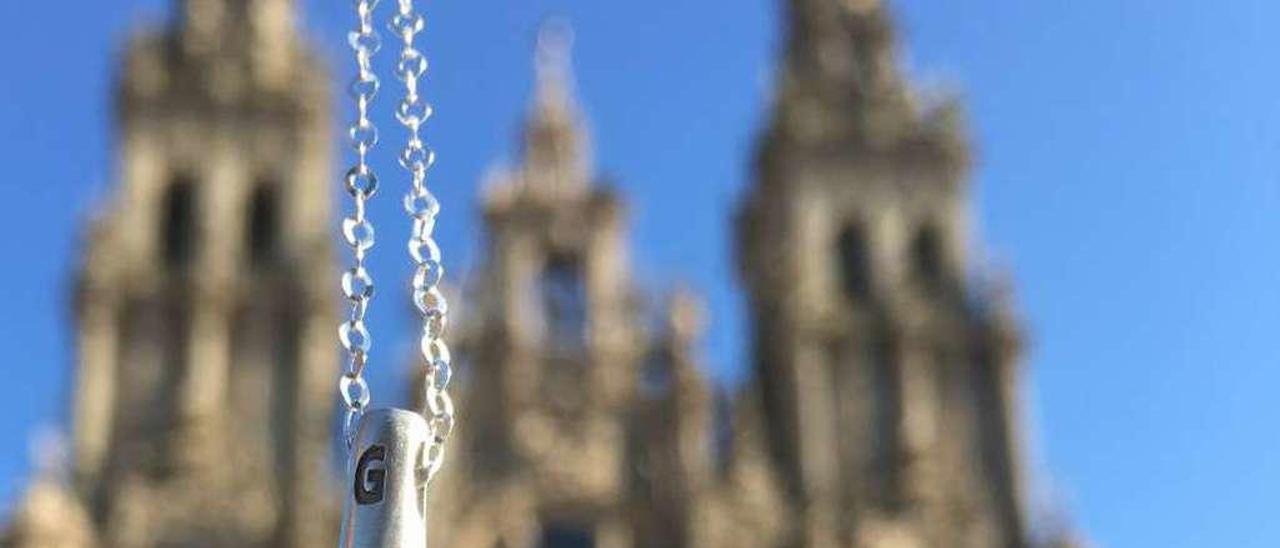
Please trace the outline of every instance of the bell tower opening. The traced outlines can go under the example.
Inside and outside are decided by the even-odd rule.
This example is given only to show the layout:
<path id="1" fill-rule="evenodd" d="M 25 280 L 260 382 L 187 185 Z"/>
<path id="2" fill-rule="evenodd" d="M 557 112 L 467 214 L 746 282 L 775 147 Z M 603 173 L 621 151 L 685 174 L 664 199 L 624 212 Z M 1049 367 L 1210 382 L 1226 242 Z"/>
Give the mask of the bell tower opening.
<path id="1" fill-rule="evenodd" d="M 166 266 L 173 269 L 180 269 L 188 265 L 195 254 L 196 211 L 194 183 L 190 175 L 180 174 L 174 177 L 163 200 L 161 243 L 163 261 Z"/>
<path id="2" fill-rule="evenodd" d="M 246 246 L 251 266 L 261 266 L 274 262 L 277 258 L 280 236 L 279 207 L 276 187 L 270 180 L 259 185 L 253 193 L 249 203 L 246 232 Z"/>
<path id="3" fill-rule="evenodd" d="M 550 345 L 563 348 L 576 348 L 582 345 L 587 322 L 588 302 L 581 258 L 574 254 L 559 252 L 549 256 L 543 269 L 539 283 L 543 312 L 547 329 L 546 342 Z"/>
<path id="4" fill-rule="evenodd" d="M 927 225 L 916 233 L 910 247 L 911 274 L 914 282 L 924 289 L 932 291 L 937 289 L 942 285 L 944 277 L 944 268 L 940 240 L 937 229 L 931 225 Z"/>
<path id="5" fill-rule="evenodd" d="M 865 231 L 861 225 L 856 223 L 851 223 L 843 228 L 837 239 L 837 272 L 843 296 L 849 301 L 863 301 L 869 296 L 871 289 L 871 280 L 869 252 L 869 247 Z"/>

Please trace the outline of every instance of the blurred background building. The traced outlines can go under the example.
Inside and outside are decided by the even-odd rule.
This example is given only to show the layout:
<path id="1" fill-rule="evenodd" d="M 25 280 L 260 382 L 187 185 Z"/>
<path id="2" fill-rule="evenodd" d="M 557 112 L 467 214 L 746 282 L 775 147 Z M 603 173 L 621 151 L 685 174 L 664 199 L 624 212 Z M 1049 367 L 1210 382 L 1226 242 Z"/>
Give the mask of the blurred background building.
<path id="1" fill-rule="evenodd" d="M 683 290 L 652 300 L 631 279 L 626 246 L 626 200 L 598 179 L 573 89 L 565 34 L 544 33 L 536 64 L 538 83 L 514 168 L 496 171 L 481 198 L 486 230 L 483 266 L 463 290 L 466 320 L 455 333 L 466 370 L 455 455 L 433 490 L 432 545 L 466 548 L 681 546 L 728 547 L 1024 547 L 1068 543 L 1033 531 L 1026 496 L 1019 422 L 1020 327 L 1004 286 L 968 258 L 967 143 L 956 105 L 922 103 L 899 72 L 893 23 L 878 0 L 789 0 L 785 48 L 771 118 L 759 141 L 756 178 L 737 216 L 737 253 L 751 308 L 753 375 L 741 390 L 720 392 L 706 379 L 696 350 L 703 314 L 697 295 Z M 12 518 L 4 542 L 13 547 L 332 546 L 338 521 L 329 443 L 335 377 L 330 138 L 326 74 L 295 33 L 290 0 L 186 0 L 174 28 L 132 41 L 118 83 L 120 186 L 89 231 L 77 292 L 79 358 L 68 471 L 46 470 Z"/>
<path id="2" fill-rule="evenodd" d="M 334 521 L 330 448 L 331 388 L 337 369 L 333 355 L 332 243 L 329 183 L 332 164 L 327 73 L 296 35 L 291 0 L 190 0 L 182 4 L 178 23 L 166 31 L 135 36 L 127 49 L 116 90 L 119 140 L 119 186 L 87 233 L 75 300 L 79 357 L 72 416 L 73 452 L 65 494 L 55 496 L 51 478 L 38 485 L 12 525 L 11 543 L 20 546 L 315 546 L 334 543 L 326 525 Z"/>

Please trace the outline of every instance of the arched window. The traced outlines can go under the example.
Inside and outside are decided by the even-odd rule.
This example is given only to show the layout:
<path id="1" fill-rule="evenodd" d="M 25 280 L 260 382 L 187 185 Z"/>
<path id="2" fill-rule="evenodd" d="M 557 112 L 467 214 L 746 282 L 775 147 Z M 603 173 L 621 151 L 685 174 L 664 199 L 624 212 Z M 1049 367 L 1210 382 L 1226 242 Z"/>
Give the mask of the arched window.
<path id="1" fill-rule="evenodd" d="M 195 255 L 196 235 L 196 210 L 194 184 L 188 176 L 180 175 L 175 177 L 169 186 L 162 205 L 161 253 L 165 265 L 171 268 L 181 268 L 186 266 Z"/>
<path id="2" fill-rule="evenodd" d="M 246 240 L 245 244 L 251 263 L 256 266 L 272 262 L 277 258 L 280 235 L 280 216 L 276 185 L 267 182 L 259 185 L 252 195 L 250 201 L 245 234 Z"/>
<path id="3" fill-rule="evenodd" d="M 944 277 L 944 269 L 940 237 L 936 228 L 931 225 L 927 225 L 918 231 L 912 242 L 910 251 L 911 271 L 914 280 L 925 288 L 933 289 L 940 286 Z"/>
<path id="4" fill-rule="evenodd" d="M 578 346 L 584 341 L 587 316 L 587 296 L 581 261 L 577 256 L 564 253 L 550 255 L 544 268 L 540 282 L 540 290 L 547 329 L 547 342 L 560 346 Z"/>
<path id="5" fill-rule="evenodd" d="M 838 236 L 836 257 L 838 257 L 837 272 L 842 291 L 845 297 L 850 300 L 863 300 L 869 295 L 871 287 L 871 280 L 869 248 L 865 232 L 859 224 L 852 224 L 845 227 Z"/>

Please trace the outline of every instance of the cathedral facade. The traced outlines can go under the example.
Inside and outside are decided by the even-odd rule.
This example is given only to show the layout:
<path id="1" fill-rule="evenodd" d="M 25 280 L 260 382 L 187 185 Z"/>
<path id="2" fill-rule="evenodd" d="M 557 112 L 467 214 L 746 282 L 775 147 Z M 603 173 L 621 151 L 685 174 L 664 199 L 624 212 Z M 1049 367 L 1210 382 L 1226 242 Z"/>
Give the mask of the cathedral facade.
<path id="1" fill-rule="evenodd" d="M 539 84 L 522 142 L 525 162 L 490 181 L 485 198 L 487 276 L 465 302 L 473 308 L 471 382 L 461 400 L 502 403 L 467 407 L 447 486 L 437 490 L 436 545 L 482 548 L 538 546 L 875 547 L 1031 547 L 1017 419 L 1020 330 L 1001 287 L 973 278 L 968 258 L 967 187 L 968 148 L 955 104 L 923 105 L 899 75 L 893 28 L 885 6 L 870 1 L 792 0 L 776 105 L 757 152 L 757 179 L 747 192 L 737 217 L 738 256 L 752 314 L 753 373 L 743 389 L 719 393 L 703 376 L 696 353 L 701 314 L 696 298 L 680 292 L 656 307 L 628 282 L 620 200 L 590 180 L 588 148 L 560 66 L 540 66 Z"/>
<path id="2" fill-rule="evenodd" d="M 567 45 L 546 34 L 538 49 L 534 98 L 520 137 L 519 164 L 495 171 L 482 187 L 483 264 L 460 290 L 463 316 L 454 337 L 460 364 L 459 426 L 446 467 L 430 489 L 431 545 L 458 548 L 706 547 L 1015 548 L 1068 545 L 1063 539 L 1043 539 L 1029 520 L 1019 422 L 1021 330 L 1006 293 L 969 256 L 967 140 L 956 105 L 924 103 L 899 73 L 892 20 L 880 0 L 785 0 L 786 32 L 772 114 L 758 141 L 755 176 L 736 215 L 738 263 L 751 315 L 751 373 L 743 387 L 721 390 L 706 377 L 697 352 L 705 314 L 696 295 L 682 289 L 657 298 L 629 278 L 626 200 L 595 177 L 589 136 L 574 97 Z M 79 351 L 70 470 L 37 478 L 3 538 L 5 546 L 85 548 L 318 546 L 336 543 L 338 483 L 330 459 L 336 359 L 329 125 L 324 72 L 294 32 L 291 0 L 186 0 L 175 28 L 134 39 L 119 81 L 120 187 L 90 231 L 76 297 Z"/>

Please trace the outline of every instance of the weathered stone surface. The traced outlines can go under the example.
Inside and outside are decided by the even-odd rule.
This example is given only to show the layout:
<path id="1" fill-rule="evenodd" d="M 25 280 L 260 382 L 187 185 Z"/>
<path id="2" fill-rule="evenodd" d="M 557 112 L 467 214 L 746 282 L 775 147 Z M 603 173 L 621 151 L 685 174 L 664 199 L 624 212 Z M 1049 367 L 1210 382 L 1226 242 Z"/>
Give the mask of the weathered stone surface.
<path id="1" fill-rule="evenodd" d="M 1019 548 L 1031 545 L 1018 424 L 1021 329 L 1005 289 L 969 258 L 968 145 L 954 104 L 923 105 L 899 73 L 892 21 L 879 0 L 789 0 L 787 38 L 772 117 L 759 142 L 756 176 L 736 219 L 738 256 L 751 314 L 752 373 L 743 387 L 718 391 L 706 378 L 696 349 L 705 318 L 697 296 L 682 289 L 655 300 L 631 280 L 624 199 L 593 180 L 591 145 L 572 90 L 566 35 L 543 34 L 535 95 L 522 136 L 520 165 L 494 170 L 482 197 L 485 261 L 453 301 L 460 423 L 444 471 L 430 488 L 431 545 L 454 548 L 695 547 Z M 72 548 L 333 546 L 339 519 L 330 457 L 335 361 L 328 107 L 324 74 L 293 32 L 290 0 L 188 0 L 181 25 L 164 33 L 139 35 L 129 47 L 119 89 L 121 186 L 88 233 L 77 298 L 79 356 L 70 475 L 39 478 L 8 526 L 5 546 Z M 220 40 L 229 35 L 274 38 L 267 48 L 251 40 Z"/>

